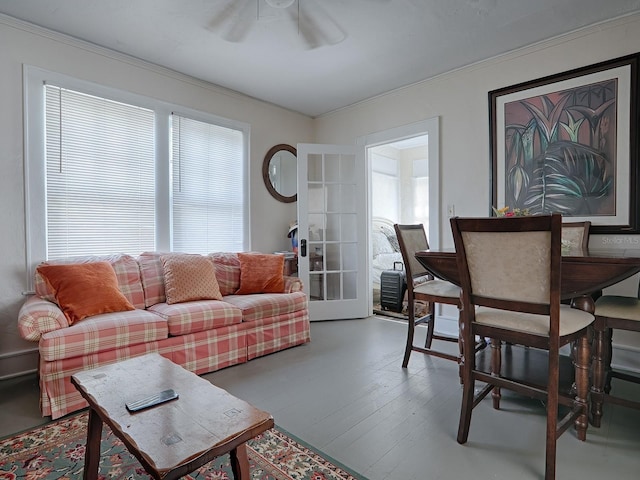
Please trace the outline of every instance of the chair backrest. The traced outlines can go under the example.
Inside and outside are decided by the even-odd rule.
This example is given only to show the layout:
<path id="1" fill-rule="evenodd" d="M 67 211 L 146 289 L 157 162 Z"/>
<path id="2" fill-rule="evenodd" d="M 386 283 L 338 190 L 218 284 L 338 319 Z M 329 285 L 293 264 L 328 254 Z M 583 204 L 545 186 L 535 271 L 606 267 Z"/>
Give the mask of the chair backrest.
<path id="1" fill-rule="evenodd" d="M 557 323 L 560 301 L 561 246 L 561 215 L 550 215 L 502 218 L 452 218 L 451 223 L 460 275 L 463 308 L 473 310 L 472 304 L 515 311 L 552 315 Z"/>
<path id="2" fill-rule="evenodd" d="M 562 240 L 569 242 L 572 248 L 578 247 L 587 250 L 589 241 L 589 233 L 591 222 L 589 221 L 582 222 L 567 222 L 562 224 Z"/>
<path id="3" fill-rule="evenodd" d="M 415 257 L 415 253 L 420 250 L 428 250 L 429 246 L 423 224 L 409 224 L 405 225 L 399 224 L 394 224 L 394 226 L 405 268 L 407 279 L 413 279 L 417 277 L 428 275 L 429 273 Z M 409 286 L 409 281 L 406 282 Z"/>

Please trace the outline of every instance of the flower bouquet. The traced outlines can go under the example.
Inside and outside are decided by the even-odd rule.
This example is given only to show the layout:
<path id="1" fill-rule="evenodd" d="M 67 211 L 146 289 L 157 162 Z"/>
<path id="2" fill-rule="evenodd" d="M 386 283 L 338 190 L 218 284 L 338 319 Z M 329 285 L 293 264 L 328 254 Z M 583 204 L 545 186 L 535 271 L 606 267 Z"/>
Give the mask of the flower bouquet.
<path id="1" fill-rule="evenodd" d="M 529 216 L 530 214 L 529 209 L 524 209 L 516 208 L 511 210 L 509 206 L 504 207 L 499 209 L 492 207 L 495 216 L 500 217 L 512 217 Z"/>

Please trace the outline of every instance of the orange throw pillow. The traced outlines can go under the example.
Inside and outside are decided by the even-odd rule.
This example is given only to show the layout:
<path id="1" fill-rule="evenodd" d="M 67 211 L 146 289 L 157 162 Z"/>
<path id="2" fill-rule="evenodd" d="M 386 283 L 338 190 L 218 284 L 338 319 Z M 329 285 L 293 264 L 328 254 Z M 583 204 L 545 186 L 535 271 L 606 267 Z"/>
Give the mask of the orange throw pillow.
<path id="1" fill-rule="evenodd" d="M 129 302 L 119 289 L 115 272 L 109 262 L 94 262 L 90 263 L 54 265 L 40 265 L 37 270 L 55 293 L 55 300 L 71 325 L 87 317 L 105 313 L 135 310 L 134 306 Z"/>
<path id="2" fill-rule="evenodd" d="M 240 286 L 236 293 L 237 294 L 268 293 L 284 293 L 285 284 L 283 275 L 284 259 L 284 255 L 270 254 L 260 254 L 238 253 L 240 264 Z"/>
<path id="3" fill-rule="evenodd" d="M 223 300 L 215 273 L 215 264 L 210 257 L 194 254 L 167 254 L 160 257 L 163 265 L 165 285 L 166 304 L 170 304 L 207 299 Z"/>

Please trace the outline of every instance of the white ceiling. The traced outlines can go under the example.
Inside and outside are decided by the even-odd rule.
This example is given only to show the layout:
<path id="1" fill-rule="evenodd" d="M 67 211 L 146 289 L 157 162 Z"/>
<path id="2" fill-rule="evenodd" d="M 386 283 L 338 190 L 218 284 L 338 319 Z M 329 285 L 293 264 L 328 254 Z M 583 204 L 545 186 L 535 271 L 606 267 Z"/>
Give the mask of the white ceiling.
<path id="1" fill-rule="evenodd" d="M 0 12 L 60 32 L 139 58 L 292 110 L 314 117 L 377 95 L 531 44 L 609 19 L 640 11 L 640 0 L 297 0 L 286 10 L 274 9 L 261 0 L 0 0 Z"/>

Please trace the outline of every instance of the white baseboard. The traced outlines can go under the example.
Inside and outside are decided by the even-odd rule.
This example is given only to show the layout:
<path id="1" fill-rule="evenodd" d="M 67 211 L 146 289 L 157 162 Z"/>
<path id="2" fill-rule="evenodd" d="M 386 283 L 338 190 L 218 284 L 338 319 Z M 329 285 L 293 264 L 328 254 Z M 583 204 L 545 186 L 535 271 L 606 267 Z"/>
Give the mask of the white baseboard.
<path id="1" fill-rule="evenodd" d="M 39 355 L 38 348 L 34 348 L 15 352 L 6 353 L 0 355 L 0 380 L 12 378 L 31 373 L 37 372 Z"/>
<path id="2" fill-rule="evenodd" d="M 621 345 L 614 342 L 613 346 L 612 367 L 614 369 L 621 370 L 640 375 L 639 359 L 640 357 L 640 348 L 627 345 Z"/>

